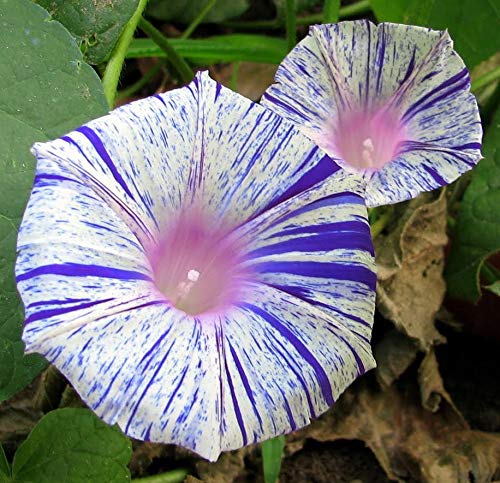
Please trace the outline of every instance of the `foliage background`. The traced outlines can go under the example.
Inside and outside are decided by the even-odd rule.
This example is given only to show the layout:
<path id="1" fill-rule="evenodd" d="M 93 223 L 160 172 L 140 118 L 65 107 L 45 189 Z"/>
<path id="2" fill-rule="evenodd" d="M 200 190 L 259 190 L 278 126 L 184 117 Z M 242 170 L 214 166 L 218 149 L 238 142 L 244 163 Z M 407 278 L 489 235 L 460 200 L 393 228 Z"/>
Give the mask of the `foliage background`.
<path id="1" fill-rule="evenodd" d="M 0 446 L 0 481 L 68 482 L 153 481 L 263 481 L 274 481 L 281 462 L 281 481 L 387 481 L 486 482 L 500 479 L 500 390 L 498 379 L 500 333 L 498 295 L 500 288 L 497 253 L 500 245 L 500 52 L 500 6 L 491 0 L 362 0 L 358 1 L 276 0 L 149 0 L 73 0 L 0 0 L 0 201 Z M 16 233 L 33 179 L 34 160 L 28 151 L 33 142 L 54 138 L 107 111 L 108 107 L 174 88 L 189 80 L 193 69 L 209 69 L 213 78 L 256 101 L 271 82 L 277 65 L 293 45 L 305 35 L 309 24 L 338 20 L 338 16 L 421 25 L 448 30 L 472 74 L 473 90 L 479 100 L 485 132 L 483 159 L 475 170 L 448 188 L 370 214 L 379 270 L 377 310 L 373 342 L 378 368 L 352 385 L 332 410 L 305 429 L 265 445 L 245 448 L 222 456 L 217 463 L 210 464 L 177 447 L 130 441 L 116 428 L 108 427 L 89 412 L 66 381 L 38 355 L 24 356 L 21 335 L 23 316 L 13 277 Z"/>

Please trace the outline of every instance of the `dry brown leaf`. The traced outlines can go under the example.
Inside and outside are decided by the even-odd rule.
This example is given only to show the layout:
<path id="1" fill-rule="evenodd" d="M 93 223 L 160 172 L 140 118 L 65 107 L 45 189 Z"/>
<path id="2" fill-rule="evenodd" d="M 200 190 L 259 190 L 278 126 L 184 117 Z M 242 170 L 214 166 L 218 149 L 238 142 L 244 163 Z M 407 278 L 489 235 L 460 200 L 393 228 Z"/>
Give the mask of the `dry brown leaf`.
<path id="1" fill-rule="evenodd" d="M 389 386 L 404 373 L 415 359 L 418 352 L 418 345 L 410 338 L 394 329 L 384 335 L 384 338 L 375 346 L 374 353 L 377 362 L 376 375 L 378 381 L 384 389 Z"/>
<path id="2" fill-rule="evenodd" d="M 419 404 L 417 389 L 412 386 L 399 391 L 393 386 L 384 391 L 370 388 L 366 382 L 356 386 L 357 390 L 348 390 L 334 408 L 303 431 L 291 437 L 292 441 L 310 438 L 320 441 L 333 441 L 341 439 L 358 439 L 364 441 L 373 452 L 389 477 L 401 481 L 409 479 L 422 482 L 439 482 L 468 483 L 470 475 L 478 482 L 488 482 L 500 475 L 500 435 L 496 434 L 469 430 L 466 424 L 449 405 L 443 405 L 435 414 L 426 410 Z"/>
<path id="3" fill-rule="evenodd" d="M 377 302 L 381 314 L 394 323 L 397 329 L 418 341 L 420 348 L 426 351 L 433 345 L 445 341 L 434 325 L 435 316 L 442 303 L 445 291 L 445 283 L 442 276 L 444 260 L 444 247 L 447 243 L 446 228 L 446 201 L 443 189 L 437 199 L 434 193 L 426 193 L 411 201 L 397 207 L 396 212 L 398 224 L 387 236 L 380 235 L 375 239 L 378 273 Z"/>
<path id="4" fill-rule="evenodd" d="M 455 406 L 449 394 L 444 387 L 443 381 L 440 374 L 437 360 L 433 349 L 430 349 L 421 362 L 418 372 L 418 381 L 420 389 L 422 407 L 432 412 L 436 412 L 438 410 L 443 399 L 456 411 L 458 417 L 462 418 L 461 414 Z"/>

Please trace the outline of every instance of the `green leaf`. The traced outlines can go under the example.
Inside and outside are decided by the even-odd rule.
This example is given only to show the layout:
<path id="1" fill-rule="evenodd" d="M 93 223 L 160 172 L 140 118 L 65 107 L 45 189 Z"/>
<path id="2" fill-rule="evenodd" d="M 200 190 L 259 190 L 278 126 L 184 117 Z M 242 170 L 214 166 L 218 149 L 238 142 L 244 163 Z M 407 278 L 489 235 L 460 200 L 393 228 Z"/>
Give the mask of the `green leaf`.
<path id="1" fill-rule="evenodd" d="M 113 483 L 130 481 L 130 473 L 127 466 L 132 453 L 131 441 L 116 427 L 111 427 L 103 422 L 89 410 L 66 408 L 53 411 L 42 418 L 19 448 L 15 455 L 12 467 L 13 482 L 22 482 L 53 483 L 57 482 L 80 483 Z"/>
<path id="2" fill-rule="evenodd" d="M 261 448 L 263 467 L 264 479 L 265 483 L 276 483 L 279 477 L 285 442 L 285 436 L 281 436 L 268 440 L 262 443 Z"/>
<path id="3" fill-rule="evenodd" d="M 4 451 L 1 442 L 0 445 L 0 482 L 6 481 L 10 481 L 10 476 L 11 472 L 10 470 L 10 466 L 8 462 Z"/>
<path id="4" fill-rule="evenodd" d="M 497 281 L 493 283 L 493 284 L 485 286 L 484 288 L 495 294 L 495 295 L 500 296 L 500 281 Z"/>
<path id="5" fill-rule="evenodd" d="M 86 61 L 95 64 L 103 62 L 112 50 L 125 25 L 136 10 L 139 0 L 115 0 L 111 1 L 79 0 L 34 0 L 40 5 L 45 8 L 54 19 L 62 23 L 73 35 L 81 46 Z"/>
<path id="6" fill-rule="evenodd" d="M 264 63 L 279 64 L 287 53 L 286 40 L 262 35 L 242 34 L 233 34 L 231 35 L 219 36 L 202 39 L 169 39 L 169 42 L 179 55 L 198 64 L 207 64 L 221 62 L 250 61 Z M 134 39 L 125 58 L 158 57 L 166 57 L 165 52 L 149 39 Z"/>
<path id="7" fill-rule="evenodd" d="M 0 77 L 2 81 L 0 96 L 0 313 L 0 401 L 10 397 L 29 383 L 46 364 L 39 355 L 23 356 L 23 344 L 21 340 L 22 311 L 14 280 L 14 270 L 17 230 L 32 183 L 34 168 L 34 159 L 28 150 L 35 141 L 43 141 L 67 132 L 88 120 L 106 113 L 106 102 L 99 79 L 91 67 L 82 62 L 82 54 L 69 32 L 59 23 L 51 20 L 45 10 L 28 0 L 0 0 Z"/>
<path id="8" fill-rule="evenodd" d="M 482 61 L 487 59 L 497 52 L 500 41 L 500 31 L 498 27 L 500 20 L 500 9 L 494 6 L 496 2 L 489 0 L 371 0 L 372 7 L 378 20 L 425 26 L 440 30 L 448 29 L 457 50 L 464 59 L 470 70 Z"/>
<path id="9" fill-rule="evenodd" d="M 174 21 L 184 24 L 188 24 L 196 18 L 207 2 L 207 0 L 150 0 L 147 12 L 152 17 L 165 21 Z M 238 16 L 245 12 L 249 6 L 248 0 L 217 0 L 214 6 L 203 19 L 203 23 L 218 23 Z"/>
<path id="10" fill-rule="evenodd" d="M 483 151 L 484 158 L 474 170 L 472 180 L 465 193 L 460 206 L 452 247 L 445 273 L 447 281 L 449 295 L 474 302 L 480 298 L 479 272 L 485 260 L 500 249 L 500 108 L 498 108 L 485 137 Z"/>

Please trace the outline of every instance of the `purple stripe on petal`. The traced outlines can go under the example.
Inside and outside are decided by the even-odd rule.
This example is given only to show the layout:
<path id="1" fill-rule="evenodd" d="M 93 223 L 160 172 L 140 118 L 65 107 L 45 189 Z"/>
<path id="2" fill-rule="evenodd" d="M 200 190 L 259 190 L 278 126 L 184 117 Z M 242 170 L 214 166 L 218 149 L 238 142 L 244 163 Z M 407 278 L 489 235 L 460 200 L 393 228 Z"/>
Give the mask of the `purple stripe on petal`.
<path id="1" fill-rule="evenodd" d="M 263 430 L 263 423 L 260 415 L 256 408 L 256 402 L 254 396 L 244 369 L 242 366 L 237 354 L 231 344 L 228 341 L 229 350 L 230 348 L 231 355 L 236 366 L 247 395 L 252 405 L 255 414 L 259 422 L 261 430 Z"/>
<path id="2" fill-rule="evenodd" d="M 266 284 L 276 289 L 289 294 L 311 304 L 315 306 L 324 307 L 327 309 L 335 312 L 342 316 L 352 320 L 366 327 L 370 327 L 371 329 L 371 324 L 359 317 L 342 311 L 333 305 L 318 301 L 313 298 L 309 289 L 296 286 L 285 285 L 269 284 L 270 283 Z"/>
<path id="3" fill-rule="evenodd" d="M 80 298 L 76 299 L 68 298 L 69 299 L 61 300 L 46 300 L 34 302 L 25 306 L 28 309 L 38 306 L 43 306 L 56 305 L 56 306 L 68 304 L 82 302 L 86 302 L 90 300 L 87 298 L 83 298 L 85 299 Z"/>
<path id="4" fill-rule="evenodd" d="M 48 181 L 62 182 L 66 181 L 78 184 L 82 184 L 81 182 L 75 179 L 69 178 L 65 176 L 40 173 L 35 176 L 34 181 L 34 185 L 38 187 L 49 186 L 51 183 L 42 183 Z"/>
<path id="5" fill-rule="evenodd" d="M 234 387 L 228 367 L 226 362 L 225 368 L 226 376 L 229 387 L 234 408 L 235 414 L 242 437 L 244 447 L 248 444 L 248 439 L 242 415 L 236 395 Z"/>
<path id="6" fill-rule="evenodd" d="M 424 164 L 423 166 L 422 164 L 423 169 L 430 174 L 433 178 L 439 185 L 444 186 L 448 183 L 443 179 L 435 169 L 429 166 Z"/>
<path id="7" fill-rule="evenodd" d="M 482 148 L 482 144 L 480 143 L 467 143 L 467 144 L 456 146 L 451 147 L 450 149 L 462 150 L 471 149 L 476 149 L 480 150 Z"/>
<path id="8" fill-rule="evenodd" d="M 262 97 L 270 102 L 275 104 L 299 117 L 303 117 L 303 114 L 298 111 L 285 102 L 282 101 L 273 96 L 268 93 L 265 93 Z"/>
<path id="9" fill-rule="evenodd" d="M 290 342 L 305 361 L 307 361 L 314 371 L 318 380 L 324 399 L 328 405 L 332 405 L 334 402 L 331 385 L 327 375 L 324 369 L 314 356 L 307 348 L 283 323 L 273 316 L 255 305 L 246 303 L 241 305 L 243 307 L 249 310 L 260 317 L 267 322 L 283 336 L 286 340 Z"/>
<path id="10" fill-rule="evenodd" d="M 364 205 L 364 198 L 354 193 L 345 191 L 345 192 L 335 193 L 315 201 L 284 216 L 279 219 L 275 224 L 280 223 L 280 224 L 287 220 L 322 207 L 329 206 L 333 206 L 347 204 Z"/>
<path id="11" fill-rule="evenodd" d="M 376 274 L 370 270 L 362 266 L 337 263 L 305 262 L 294 261 L 276 262 L 263 262 L 255 265 L 253 269 L 261 273 L 271 272 L 278 273 L 286 273 L 305 277 L 328 278 L 335 280 L 340 280 L 356 282 L 364 284 L 372 290 L 376 289 Z"/>
<path id="12" fill-rule="evenodd" d="M 407 122 L 410 119 L 420 111 L 438 101 L 434 100 L 424 106 L 419 108 L 419 106 L 430 98 L 435 94 L 448 87 L 458 82 L 466 76 L 466 82 L 462 85 L 465 87 L 469 81 L 469 78 L 467 69 L 463 69 L 457 74 L 448 79 L 440 85 L 429 92 L 416 101 L 414 104 L 409 107 L 403 117 L 403 121 Z M 449 93 L 445 93 L 444 96 L 445 97 L 451 94 Z M 461 83 L 460 85 L 460 89 L 463 88 Z M 441 95 L 438 99 L 443 97 Z"/>
<path id="13" fill-rule="evenodd" d="M 83 277 L 93 277 L 112 278 L 122 280 L 137 280 L 152 281 L 149 276 L 136 271 L 120 269 L 96 265 L 87 265 L 72 263 L 64 264 L 53 264 L 45 266 L 41 266 L 24 273 L 16 276 L 16 281 L 21 282 L 42 275 L 55 275 Z"/>
<path id="14" fill-rule="evenodd" d="M 100 138 L 92 129 L 87 126 L 82 126 L 76 130 L 84 135 L 91 143 L 101 158 L 110 170 L 114 178 L 129 196 L 133 199 L 135 199 L 128 187 L 125 181 L 121 175 L 116 168 L 116 167 Z"/>
<path id="15" fill-rule="evenodd" d="M 317 417 L 316 413 L 311 397 L 309 389 L 304 379 L 302 374 L 294 365 L 294 360 L 288 354 L 286 349 L 282 343 L 277 340 L 273 340 L 273 345 L 269 345 L 265 340 L 263 341 L 267 348 L 271 353 L 277 353 L 280 358 L 280 360 L 285 362 L 289 369 L 292 371 L 299 382 L 305 394 L 308 405 L 309 411 L 312 417 L 315 418 Z"/>
<path id="16" fill-rule="evenodd" d="M 367 235 L 371 235 L 368 223 L 357 221 L 348 221 L 346 222 L 338 222 L 315 225 L 306 225 L 289 228 L 285 228 L 278 233 L 272 234 L 269 238 L 293 235 L 300 235 L 314 233 L 347 233 L 351 232 L 358 233 L 363 233 Z"/>
<path id="17" fill-rule="evenodd" d="M 164 364 L 171 350 L 175 343 L 175 339 L 169 347 L 149 381 L 136 401 L 132 410 L 130 413 L 124 432 L 128 432 L 131 424 L 132 424 L 136 413 L 141 403 L 150 387 L 154 382 L 157 376 Z M 151 361 L 147 364 L 149 365 Z"/>
<path id="18" fill-rule="evenodd" d="M 123 368 L 123 366 L 121 366 L 111 379 L 106 389 L 101 395 L 100 397 L 93 406 L 94 410 L 98 408 L 103 402 L 105 402 L 108 395 L 116 379 L 121 372 Z M 113 364 L 114 360 L 113 359 L 109 365 L 111 367 Z"/>
<path id="19" fill-rule="evenodd" d="M 325 155 L 318 164 L 317 164 L 309 171 L 305 174 L 293 185 L 289 188 L 281 195 L 277 199 L 273 200 L 266 210 L 271 208 L 296 195 L 303 192 L 328 178 L 330 176 L 339 170 L 340 168 L 331 158 Z M 315 153 L 311 152 L 311 158 Z"/>
<path id="20" fill-rule="evenodd" d="M 352 346 L 344 337 L 338 334 L 334 331 L 330 331 L 334 334 L 339 338 L 348 346 L 352 353 L 357 363 L 359 370 L 359 374 L 357 375 L 363 375 L 366 371 L 366 370 L 362 361 L 355 349 Z"/>
<path id="21" fill-rule="evenodd" d="M 253 258 L 264 257 L 270 255 L 297 252 L 326 252 L 339 249 L 354 250 L 363 250 L 372 253 L 373 247 L 371 239 L 367 237 L 365 233 L 360 233 L 352 232 L 347 235 L 342 232 L 338 233 L 329 233 L 306 236 L 307 237 L 295 237 L 291 239 L 265 246 L 252 251 L 247 254 L 248 258 Z"/>
<path id="22" fill-rule="evenodd" d="M 179 389 L 181 388 L 184 381 L 185 377 L 188 372 L 188 367 L 186 367 L 183 372 L 177 384 L 173 390 L 163 410 L 162 415 L 162 416 L 166 414 L 170 408 L 173 400 L 178 393 Z M 163 431 L 166 427 L 169 421 L 168 417 L 162 425 L 161 428 Z"/>
<path id="23" fill-rule="evenodd" d="M 26 324 L 36 321 L 56 316 L 65 314 L 84 309 L 113 300 L 111 297 L 106 299 L 86 303 L 76 306 L 64 307 L 56 309 L 47 310 L 43 310 L 35 313 L 26 318 Z"/>

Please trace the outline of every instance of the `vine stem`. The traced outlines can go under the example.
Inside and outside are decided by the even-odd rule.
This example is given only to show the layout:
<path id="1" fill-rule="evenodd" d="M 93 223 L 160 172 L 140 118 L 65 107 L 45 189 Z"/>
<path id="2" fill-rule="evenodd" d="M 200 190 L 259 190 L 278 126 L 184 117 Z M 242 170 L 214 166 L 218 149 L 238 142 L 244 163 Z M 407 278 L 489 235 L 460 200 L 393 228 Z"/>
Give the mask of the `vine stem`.
<path id="1" fill-rule="evenodd" d="M 388 224 L 391 218 L 392 212 L 391 210 L 387 210 L 387 211 L 381 214 L 379 218 L 378 218 L 372 223 L 370 228 L 371 230 L 372 239 L 375 239 L 385 228 Z"/>
<path id="2" fill-rule="evenodd" d="M 194 72 L 183 57 L 179 55 L 175 49 L 172 46 L 166 37 L 148 21 L 144 18 L 141 18 L 138 24 L 140 29 L 144 31 L 151 39 L 154 42 L 166 53 L 169 61 L 176 71 L 183 82 L 188 83 L 194 78 Z"/>
<path id="3" fill-rule="evenodd" d="M 295 4 L 295 0 L 286 0 L 286 9 L 285 13 L 286 29 L 286 34 L 288 51 L 292 50 L 295 46 L 297 42 L 296 33 L 296 25 L 297 27 L 296 19 Z"/>
<path id="4" fill-rule="evenodd" d="M 102 81 L 104 92 L 110 109 L 113 109 L 116 96 L 119 79 L 126 54 L 148 0 L 140 0 L 135 12 L 127 23 L 114 48 L 109 61 L 106 66 Z"/>
<path id="5" fill-rule="evenodd" d="M 214 7 L 217 0 L 208 0 L 201 11 L 197 16 L 186 29 L 182 34 L 180 38 L 185 39 L 189 38 L 193 32 L 197 27 L 203 20 L 213 7 Z"/>

